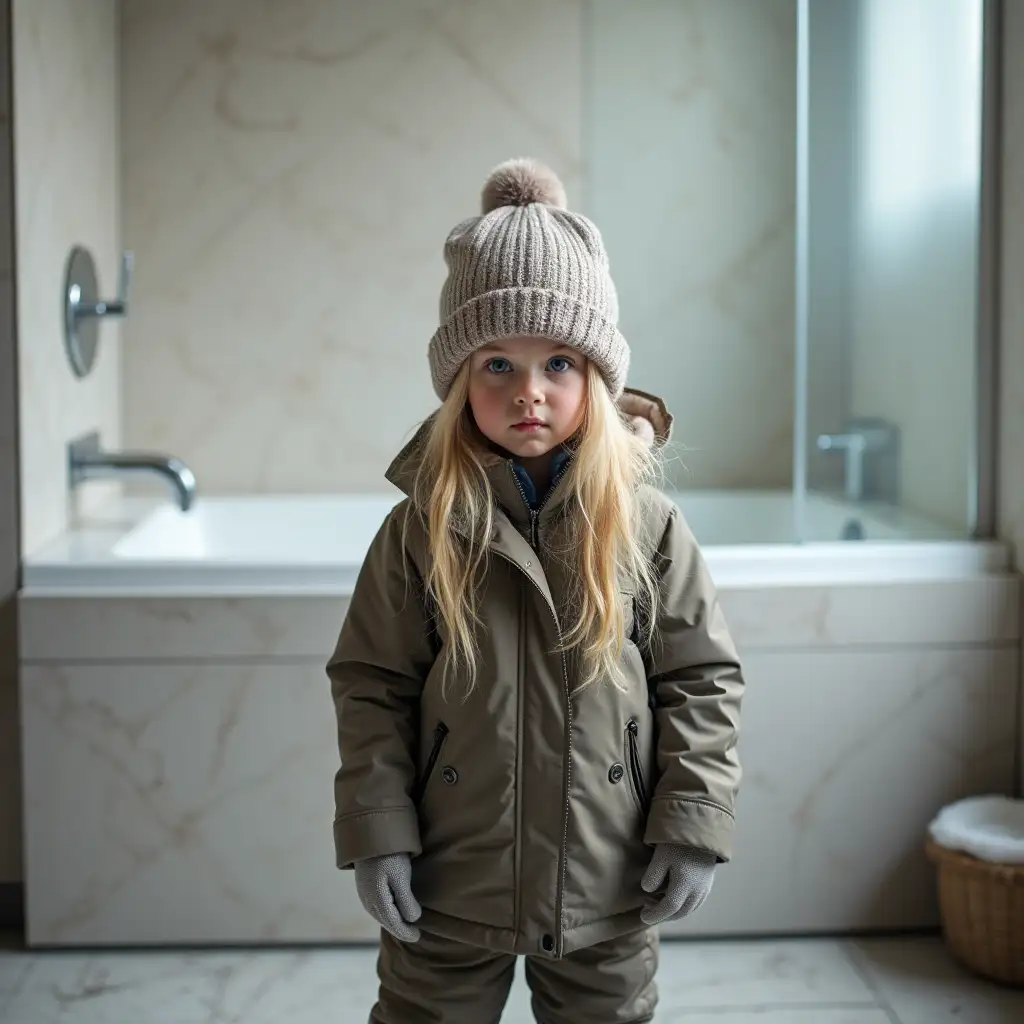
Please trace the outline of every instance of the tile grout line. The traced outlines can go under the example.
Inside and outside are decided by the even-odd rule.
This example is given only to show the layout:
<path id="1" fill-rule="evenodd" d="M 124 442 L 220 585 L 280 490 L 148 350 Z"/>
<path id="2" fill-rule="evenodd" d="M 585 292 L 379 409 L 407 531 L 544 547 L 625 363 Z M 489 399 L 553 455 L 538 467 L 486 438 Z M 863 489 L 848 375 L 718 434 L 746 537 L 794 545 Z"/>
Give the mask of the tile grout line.
<path id="1" fill-rule="evenodd" d="M 887 1014 L 891 1024 L 903 1024 L 898 1015 L 889 1002 L 867 964 L 862 961 L 856 944 L 848 940 L 844 940 L 839 944 L 844 957 L 860 979 L 864 983 L 874 996 L 878 1008 Z"/>
<path id="2" fill-rule="evenodd" d="M 885 1011 L 885 1007 L 879 1006 L 876 1001 L 864 1000 L 860 1001 L 811 1001 L 728 1004 L 703 1005 L 678 1008 L 674 1007 L 664 1007 L 680 1021 L 691 1015 L 710 1015 L 743 1013 L 752 1014 L 762 1014 L 766 1012 L 781 1011 L 863 1010 L 878 1009 Z M 897 1024 L 902 1024 L 894 1018 Z"/>

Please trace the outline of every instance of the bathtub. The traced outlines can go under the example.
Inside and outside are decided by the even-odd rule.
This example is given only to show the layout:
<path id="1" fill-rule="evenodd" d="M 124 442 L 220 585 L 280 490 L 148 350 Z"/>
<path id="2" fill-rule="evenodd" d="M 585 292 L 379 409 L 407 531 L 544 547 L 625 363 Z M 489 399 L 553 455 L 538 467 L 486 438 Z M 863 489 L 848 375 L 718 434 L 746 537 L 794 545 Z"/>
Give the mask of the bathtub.
<path id="1" fill-rule="evenodd" d="M 29 555 L 23 565 L 23 590 L 42 595 L 74 592 L 245 595 L 266 593 L 349 594 L 376 529 L 400 496 L 396 494 L 338 495 L 255 495 L 201 498 L 187 514 L 169 505 L 126 499 Z M 1004 545 L 962 541 L 944 537 L 942 530 L 924 521 L 886 517 L 821 496 L 810 496 L 803 512 L 810 536 L 830 541 L 800 545 L 792 543 L 793 497 L 789 491 L 699 491 L 672 495 L 685 512 L 716 581 L 722 585 L 780 585 L 788 583 L 950 578 L 1004 570 L 1008 562 Z M 860 539 L 840 541 L 852 522 Z"/>

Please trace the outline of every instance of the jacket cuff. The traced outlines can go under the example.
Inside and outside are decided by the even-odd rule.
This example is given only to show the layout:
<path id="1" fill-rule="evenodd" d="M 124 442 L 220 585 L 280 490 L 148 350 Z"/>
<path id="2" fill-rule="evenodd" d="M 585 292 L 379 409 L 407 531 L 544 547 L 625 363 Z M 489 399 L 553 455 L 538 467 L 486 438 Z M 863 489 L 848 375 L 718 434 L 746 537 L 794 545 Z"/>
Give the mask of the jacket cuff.
<path id="1" fill-rule="evenodd" d="M 336 819 L 333 826 L 337 868 L 345 870 L 352 868 L 355 862 L 375 857 L 404 852 L 415 858 L 421 853 L 418 818 L 415 810 L 411 807 L 396 807 L 388 809 L 358 812 Z"/>
<path id="2" fill-rule="evenodd" d="M 684 845 L 704 849 L 715 854 L 721 863 L 731 860 L 733 834 L 735 821 L 733 815 L 724 808 L 708 803 L 669 798 L 655 798 L 649 812 L 644 840 L 647 845 L 670 844 Z"/>

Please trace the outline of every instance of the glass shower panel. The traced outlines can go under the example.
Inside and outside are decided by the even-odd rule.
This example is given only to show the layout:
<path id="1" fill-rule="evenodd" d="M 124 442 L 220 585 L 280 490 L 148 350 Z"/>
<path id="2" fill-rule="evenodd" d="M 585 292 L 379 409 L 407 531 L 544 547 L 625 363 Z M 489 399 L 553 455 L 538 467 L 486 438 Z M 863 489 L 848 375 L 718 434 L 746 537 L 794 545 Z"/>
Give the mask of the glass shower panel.
<path id="1" fill-rule="evenodd" d="M 802 540 L 921 539 L 966 537 L 972 529 L 976 414 L 975 383 L 981 178 L 983 0 L 801 0 L 798 159 L 798 386 L 804 384 L 796 441 L 798 463 L 797 524 Z"/>

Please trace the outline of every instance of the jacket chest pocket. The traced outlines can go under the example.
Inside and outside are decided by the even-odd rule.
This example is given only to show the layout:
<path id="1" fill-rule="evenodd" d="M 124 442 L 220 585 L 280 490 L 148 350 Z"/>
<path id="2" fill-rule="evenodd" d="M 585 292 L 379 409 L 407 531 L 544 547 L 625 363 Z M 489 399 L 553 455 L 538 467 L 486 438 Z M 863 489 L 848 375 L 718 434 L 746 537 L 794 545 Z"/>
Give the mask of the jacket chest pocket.
<path id="1" fill-rule="evenodd" d="M 433 736 L 430 750 L 426 764 L 417 782 L 412 795 L 413 801 L 417 805 L 421 802 L 431 778 L 435 772 L 448 736 L 449 730 L 445 723 L 439 721 L 433 732 Z M 446 782 L 450 776 L 453 782 L 458 778 L 453 768 L 445 768 Z"/>

